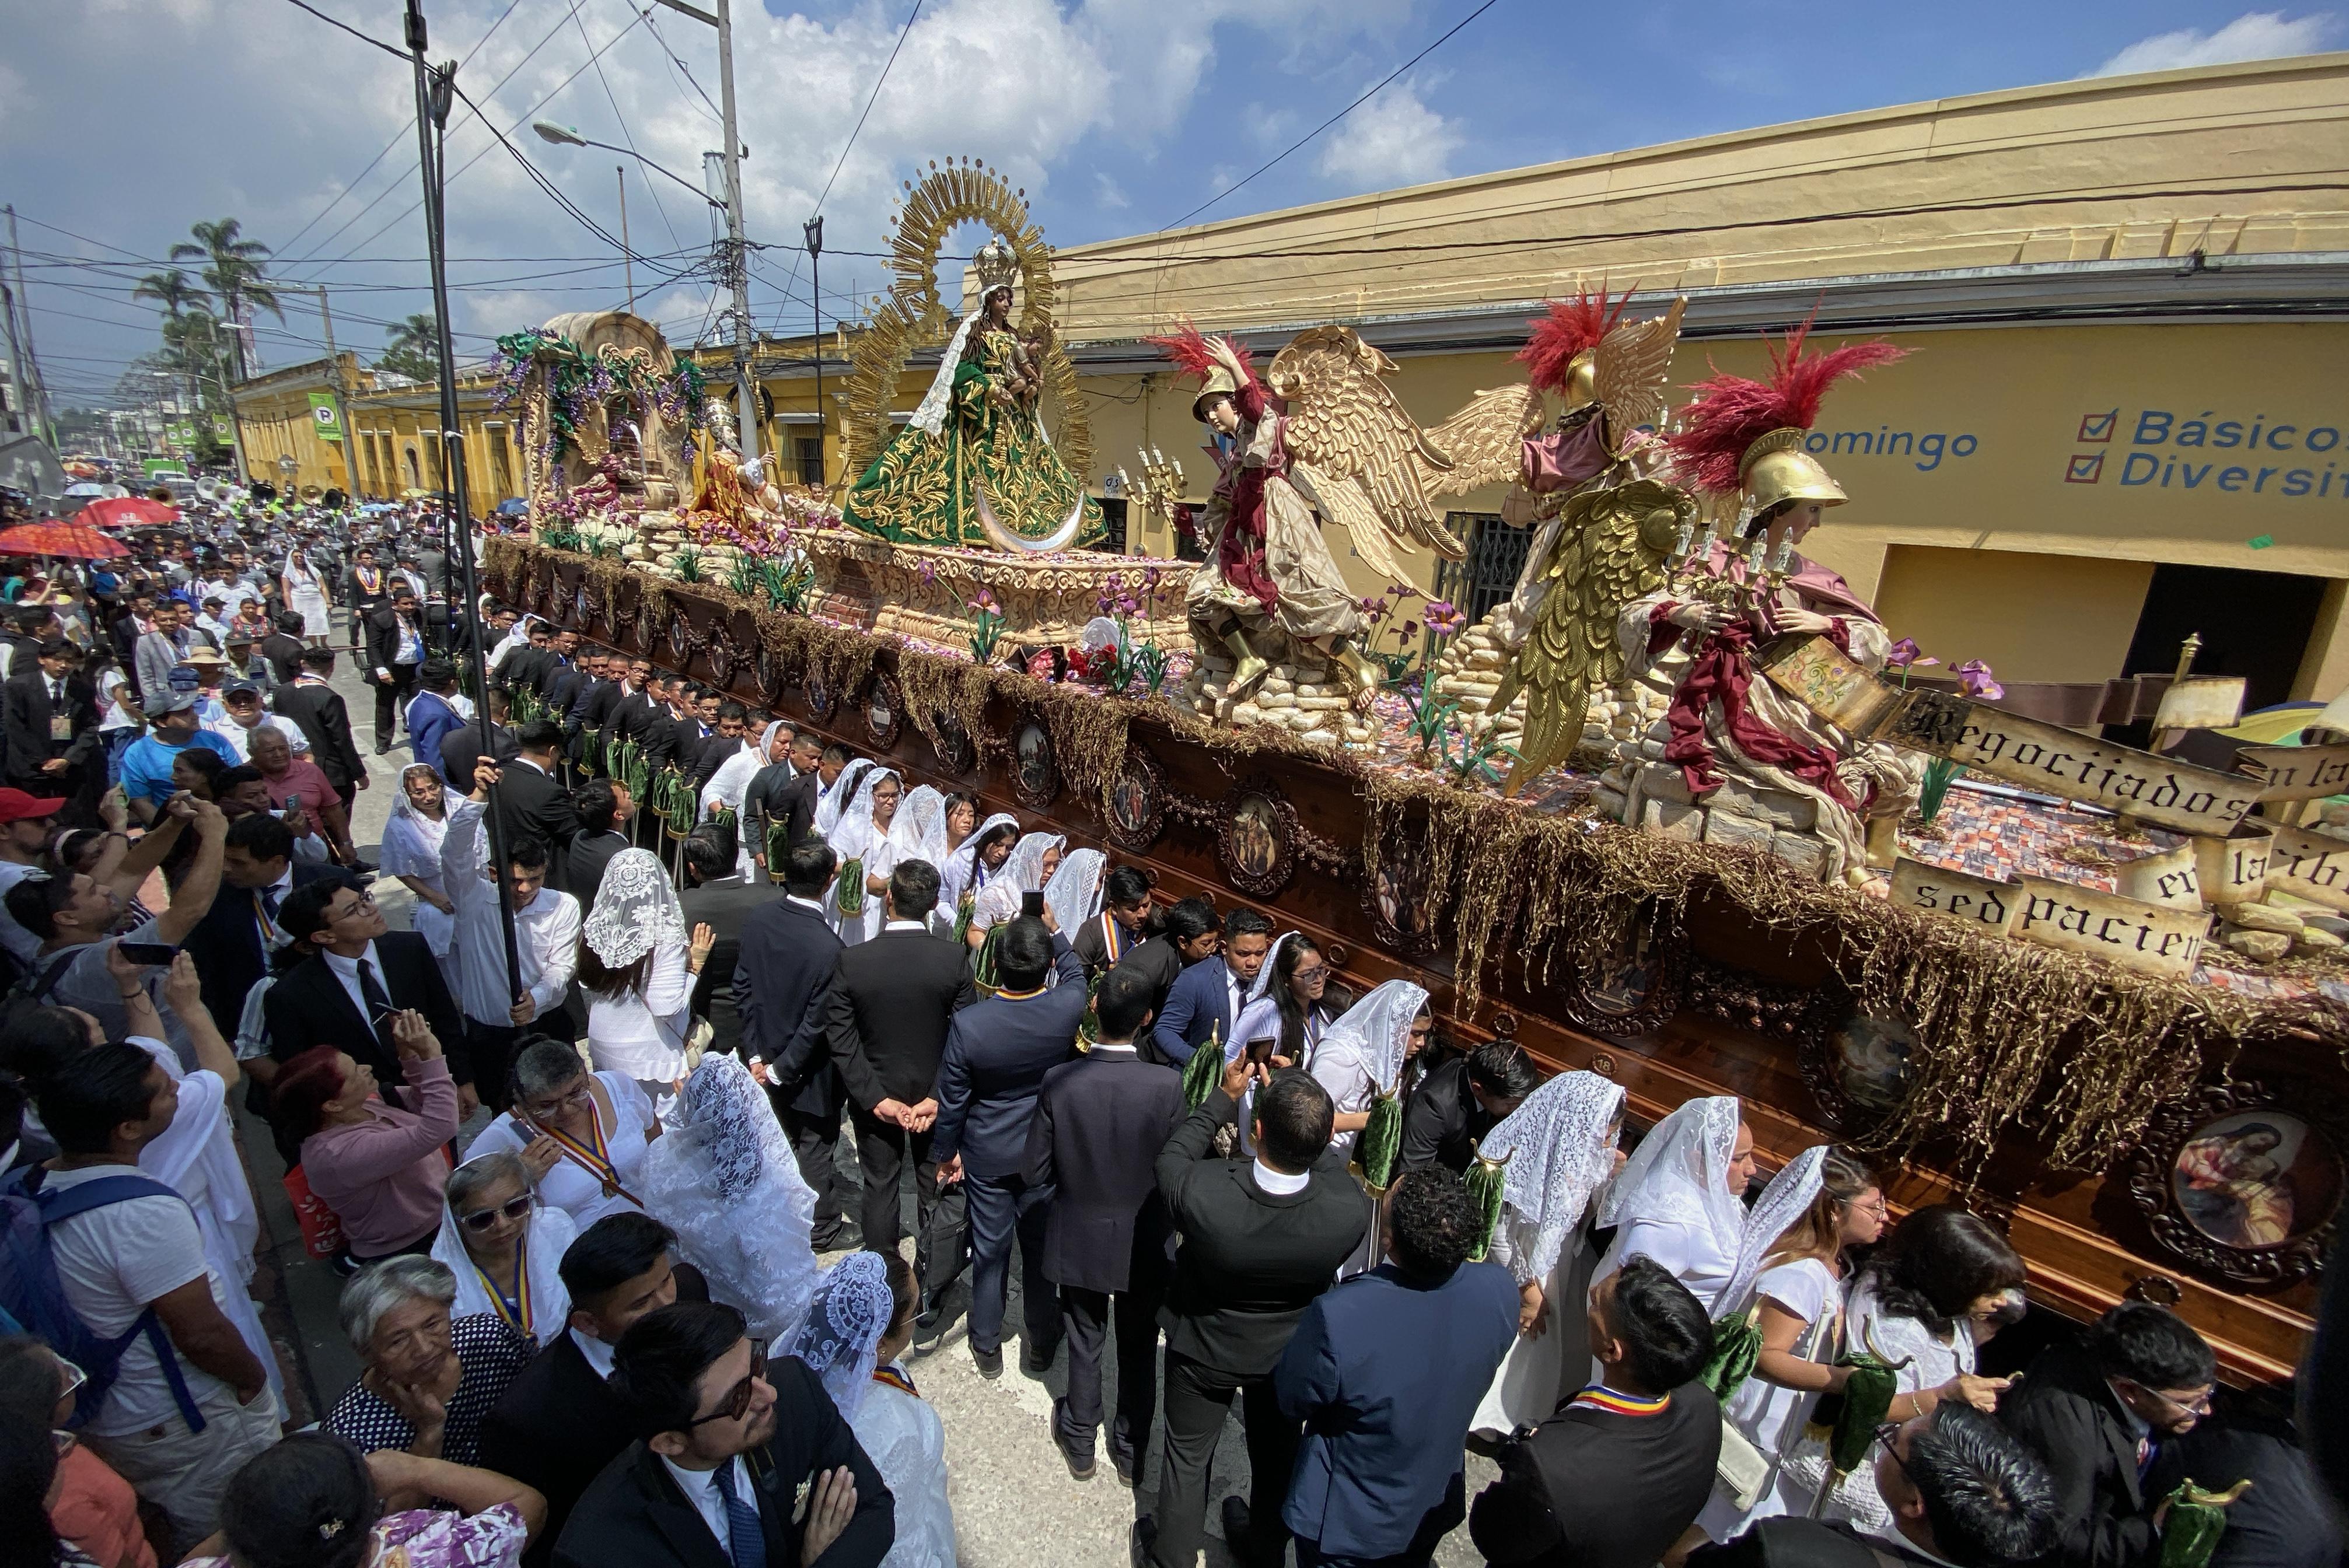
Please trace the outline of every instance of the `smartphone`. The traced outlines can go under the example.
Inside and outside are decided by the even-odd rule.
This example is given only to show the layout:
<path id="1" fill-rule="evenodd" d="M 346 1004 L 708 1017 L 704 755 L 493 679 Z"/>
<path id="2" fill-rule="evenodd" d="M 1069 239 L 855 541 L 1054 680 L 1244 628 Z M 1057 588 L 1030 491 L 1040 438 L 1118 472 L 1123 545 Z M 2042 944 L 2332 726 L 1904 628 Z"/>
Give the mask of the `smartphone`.
<path id="1" fill-rule="evenodd" d="M 181 950 L 171 944 L 121 941 L 118 945 L 124 957 L 129 961 L 140 965 L 169 966 Z"/>
<path id="2" fill-rule="evenodd" d="M 1274 1037 L 1250 1042 L 1243 1048 L 1247 1058 L 1254 1066 L 1268 1067 L 1278 1042 Z"/>
<path id="3" fill-rule="evenodd" d="M 1022 916 L 1040 918 L 1044 911 L 1044 896 L 1041 891 L 1025 891 L 1022 895 Z"/>

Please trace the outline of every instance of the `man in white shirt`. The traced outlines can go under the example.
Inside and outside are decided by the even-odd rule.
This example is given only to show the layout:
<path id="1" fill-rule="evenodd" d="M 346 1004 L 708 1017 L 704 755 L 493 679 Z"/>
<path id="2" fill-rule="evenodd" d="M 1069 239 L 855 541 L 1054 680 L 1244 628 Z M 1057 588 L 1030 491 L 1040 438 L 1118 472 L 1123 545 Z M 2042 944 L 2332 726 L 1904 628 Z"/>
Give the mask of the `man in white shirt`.
<path id="1" fill-rule="evenodd" d="M 499 769 L 485 763 L 476 766 L 474 790 L 450 808 L 441 852 L 444 889 L 454 907 L 456 939 L 462 955 L 454 986 L 466 1019 L 476 1083 L 483 1100 L 502 1113 L 507 1107 L 507 1068 L 515 1038 L 524 1030 L 574 1040 L 578 1033 L 564 1005 L 575 970 L 582 916 L 576 899 L 545 886 L 549 857 L 546 845 L 529 839 L 505 845 L 515 930 L 518 999 L 510 986 L 498 893 L 490 878 L 485 811 L 488 786 L 499 778 Z"/>
<path id="2" fill-rule="evenodd" d="M 74 1190 L 114 1179 L 102 1203 L 55 1220 L 47 1233 L 66 1301 L 93 1336 L 112 1339 L 137 1330 L 116 1364 L 114 1381 L 79 1431 L 84 1440 L 169 1518 L 177 1550 L 191 1546 L 216 1528 L 219 1500 L 229 1479 L 243 1463 L 277 1440 L 279 1421 L 264 1368 L 222 1307 L 228 1285 L 211 1269 L 195 1214 L 182 1196 L 135 1171 L 142 1150 L 171 1130 L 180 1088 L 147 1049 L 133 1044 L 97 1045 L 67 1059 L 40 1088 L 36 1106 L 60 1154 L 37 1171 L 48 1205 L 78 1207 Z"/>
<path id="3" fill-rule="evenodd" d="M 306 757 L 310 750 L 309 739 L 297 724 L 286 717 L 266 712 L 260 688 L 249 679 L 231 678 L 221 688 L 221 701 L 226 716 L 222 720 L 205 722 L 201 726 L 227 742 L 241 761 L 250 761 L 252 731 L 272 728 L 285 737 L 288 746 L 296 757 Z"/>

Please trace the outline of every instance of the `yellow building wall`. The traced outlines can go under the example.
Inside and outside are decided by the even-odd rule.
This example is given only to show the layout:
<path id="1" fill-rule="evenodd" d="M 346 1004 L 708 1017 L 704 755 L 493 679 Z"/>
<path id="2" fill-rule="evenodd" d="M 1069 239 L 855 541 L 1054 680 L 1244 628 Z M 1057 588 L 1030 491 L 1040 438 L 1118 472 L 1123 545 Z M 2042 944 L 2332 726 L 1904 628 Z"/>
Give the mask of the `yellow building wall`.
<path id="1" fill-rule="evenodd" d="M 1914 639 L 1925 655 L 1940 660 L 1940 675 L 1969 660 L 1981 659 L 2005 680 L 2037 682 L 2097 682 L 2120 673 L 2155 567 L 2145 562 L 1898 545 L 1889 551 L 1874 604 L 1895 634 Z"/>

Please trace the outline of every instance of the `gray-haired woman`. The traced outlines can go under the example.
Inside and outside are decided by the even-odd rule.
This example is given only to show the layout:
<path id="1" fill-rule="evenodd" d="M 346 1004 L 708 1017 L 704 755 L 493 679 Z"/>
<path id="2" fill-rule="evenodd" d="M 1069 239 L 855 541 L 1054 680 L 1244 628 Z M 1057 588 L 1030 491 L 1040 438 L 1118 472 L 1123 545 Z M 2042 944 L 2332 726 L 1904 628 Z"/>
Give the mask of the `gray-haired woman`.
<path id="1" fill-rule="evenodd" d="M 565 1330 L 571 1302 L 559 1273 L 563 1256 L 578 1234 L 573 1222 L 561 1209 L 542 1207 L 523 1155 L 499 1150 L 477 1154 L 451 1171 L 445 1183 L 444 1215 L 430 1255 L 452 1271 L 459 1292 L 451 1311 L 456 1319 L 478 1314 L 493 1315 L 542 1346 Z"/>
<path id="2" fill-rule="evenodd" d="M 404 1254 L 372 1265 L 354 1276 L 344 1288 L 339 1313 L 344 1332 L 365 1367 L 360 1379 L 336 1402 L 325 1425 L 365 1453 L 390 1448 L 467 1466 L 477 1462 L 481 1423 L 535 1350 L 533 1341 L 493 1315 L 452 1315 L 458 1284 L 450 1268 L 429 1258 Z"/>

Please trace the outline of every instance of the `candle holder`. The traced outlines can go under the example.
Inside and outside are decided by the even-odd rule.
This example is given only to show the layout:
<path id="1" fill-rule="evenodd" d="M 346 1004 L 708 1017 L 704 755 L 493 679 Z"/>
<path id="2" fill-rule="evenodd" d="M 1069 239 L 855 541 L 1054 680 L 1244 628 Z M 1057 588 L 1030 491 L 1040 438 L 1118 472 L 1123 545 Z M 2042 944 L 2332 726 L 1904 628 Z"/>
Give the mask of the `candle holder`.
<path id="1" fill-rule="evenodd" d="M 1156 448 L 1137 450 L 1143 470 L 1140 482 L 1128 481 L 1131 495 L 1145 514 L 1155 518 L 1171 530 L 1174 506 L 1185 504 L 1188 480 L 1179 460 L 1168 460 Z"/>

